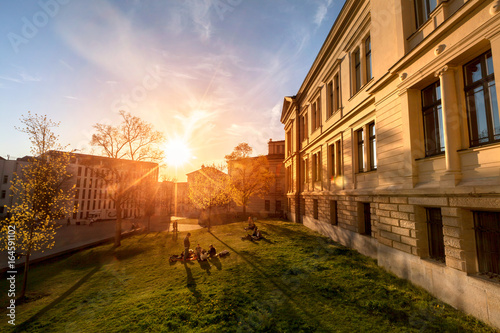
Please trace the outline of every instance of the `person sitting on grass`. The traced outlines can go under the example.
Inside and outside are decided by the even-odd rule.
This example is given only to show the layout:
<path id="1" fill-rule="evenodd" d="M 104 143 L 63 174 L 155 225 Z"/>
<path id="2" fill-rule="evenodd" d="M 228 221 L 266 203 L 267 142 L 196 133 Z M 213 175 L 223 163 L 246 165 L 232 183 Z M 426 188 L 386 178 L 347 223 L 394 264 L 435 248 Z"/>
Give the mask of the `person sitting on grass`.
<path id="1" fill-rule="evenodd" d="M 206 261 L 208 258 L 208 254 L 206 250 L 202 250 L 200 256 L 200 261 Z"/>
<path id="2" fill-rule="evenodd" d="M 197 244 L 197 247 L 195 249 L 196 255 L 198 260 L 200 260 L 200 256 L 201 256 L 202 249 L 200 245 L 201 244 Z"/>
<path id="3" fill-rule="evenodd" d="M 258 240 L 262 238 L 262 236 L 260 230 L 256 227 L 255 227 L 254 231 L 251 237 L 253 238 L 251 239 Z"/>
<path id="4" fill-rule="evenodd" d="M 248 219 L 248 226 L 244 229 L 247 230 L 252 230 L 256 228 L 256 227 L 252 218 L 250 216 Z"/>
<path id="5" fill-rule="evenodd" d="M 216 254 L 216 249 L 214 248 L 212 244 L 209 247 L 209 249 L 208 254 L 211 256 L 209 257 L 214 257 Z"/>

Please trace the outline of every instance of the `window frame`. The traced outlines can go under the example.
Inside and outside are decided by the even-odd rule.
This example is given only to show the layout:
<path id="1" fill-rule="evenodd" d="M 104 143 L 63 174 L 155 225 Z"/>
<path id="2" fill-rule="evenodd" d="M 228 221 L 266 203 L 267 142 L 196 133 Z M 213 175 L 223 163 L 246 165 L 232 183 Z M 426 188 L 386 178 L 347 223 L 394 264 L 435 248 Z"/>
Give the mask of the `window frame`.
<path id="1" fill-rule="evenodd" d="M 446 258 L 445 251 L 442 216 L 441 208 L 435 207 L 425 207 L 426 212 L 426 216 L 427 232 L 428 242 L 429 258 L 444 263 Z M 436 217 L 439 215 L 438 219 Z"/>
<path id="2" fill-rule="evenodd" d="M 366 83 L 370 81 L 373 77 L 372 69 L 371 44 L 371 38 L 369 34 L 365 39 L 364 41 L 365 47 L 365 75 Z"/>
<path id="3" fill-rule="evenodd" d="M 372 122 L 368 124 L 368 135 L 369 157 L 368 155 L 369 163 L 369 171 L 377 170 L 376 138 L 375 122 Z M 373 134 L 372 136 L 371 129 L 372 127 L 373 129 Z"/>
<path id="4" fill-rule="evenodd" d="M 424 136 L 424 149 L 426 157 L 440 155 L 445 153 L 444 132 L 444 120 L 442 106 L 442 101 L 441 92 L 438 100 L 437 91 L 440 92 L 441 86 L 440 80 L 438 80 L 421 90 L 421 101 L 422 117 Z M 427 125 L 428 124 L 426 120 L 429 115 L 433 115 L 433 128 L 429 129 Z M 432 102 L 425 104 L 425 94 L 427 91 L 431 91 L 431 96 Z M 429 149 L 431 140 L 434 140 L 434 149 Z"/>
<path id="5" fill-rule="evenodd" d="M 415 16 L 416 28 L 417 30 L 428 21 L 432 12 L 439 6 L 438 1 L 430 0 L 415 0 L 414 3 Z M 434 4 L 435 1 L 435 5 L 432 9 L 432 7 Z M 421 18 L 419 15 L 420 13 L 422 16 Z M 430 2 L 432 1 L 433 3 Z"/>
<path id="6" fill-rule="evenodd" d="M 355 131 L 356 135 L 357 154 L 356 155 L 357 160 L 356 163 L 358 171 L 358 173 L 361 173 L 365 171 L 365 169 L 366 163 L 364 154 L 365 150 L 364 137 L 364 128 L 361 128 Z"/>
<path id="7" fill-rule="evenodd" d="M 470 147 L 477 147 L 489 144 L 500 142 L 500 132 L 495 135 L 494 131 L 495 127 L 494 110 L 496 113 L 499 129 L 500 127 L 500 118 L 498 102 L 498 96 L 496 96 L 496 85 L 493 64 L 492 65 L 493 71 L 488 75 L 488 58 L 492 58 L 492 53 L 490 49 L 489 51 L 483 53 L 467 63 L 463 66 L 465 103 L 466 104 L 468 125 L 469 143 Z M 482 87 L 484 108 L 484 115 L 486 123 L 486 128 L 488 132 L 487 136 L 480 138 L 477 117 L 477 110 L 474 110 L 474 118 L 471 114 L 472 111 L 470 107 L 469 97 L 469 93 L 473 93 L 471 96 L 475 99 L 474 93 L 477 89 Z M 478 61 L 481 66 L 481 78 L 469 84 L 467 77 L 468 73 L 467 67 Z M 490 89 L 492 89 L 495 95 L 496 105 L 495 104 L 490 93 Z M 495 140 L 495 136 L 499 137 Z"/>

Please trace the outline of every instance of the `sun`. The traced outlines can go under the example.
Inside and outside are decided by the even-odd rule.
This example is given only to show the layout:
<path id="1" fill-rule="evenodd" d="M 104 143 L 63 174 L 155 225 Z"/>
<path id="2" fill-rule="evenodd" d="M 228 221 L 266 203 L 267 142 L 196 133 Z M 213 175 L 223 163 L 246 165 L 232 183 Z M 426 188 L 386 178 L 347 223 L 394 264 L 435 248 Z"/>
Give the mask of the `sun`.
<path id="1" fill-rule="evenodd" d="M 172 166 L 179 167 L 183 165 L 188 162 L 191 157 L 191 151 L 186 142 L 185 142 L 178 138 L 175 138 L 168 141 L 165 146 L 165 151 L 167 166 Z"/>

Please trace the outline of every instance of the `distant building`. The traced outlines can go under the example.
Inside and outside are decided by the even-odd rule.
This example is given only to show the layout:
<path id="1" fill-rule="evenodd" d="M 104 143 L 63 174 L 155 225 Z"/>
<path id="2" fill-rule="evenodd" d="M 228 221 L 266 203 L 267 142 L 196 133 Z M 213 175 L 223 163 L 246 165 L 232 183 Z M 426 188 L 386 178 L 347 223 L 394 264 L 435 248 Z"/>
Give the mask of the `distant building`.
<path id="1" fill-rule="evenodd" d="M 262 216 L 283 216 L 284 214 L 286 201 L 285 191 L 285 175 L 283 163 L 285 155 L 285 140 L 273 141 L 271 139 L 268 143 L 268 153 L 266 156 L 269 171 L 275 175 L 275 181 L 271 188 L 269 193 L 261 197 L 252 195 L 246 208 L 246 211 L 249 215 L 253 213 Z M 242 212 L 244 207 L 232 204 L 234 210 L 237 212 Z M 233 170 L 232 165 L 234 162 L 230 160 L 228 167 L 228 172 L 231 177 Z M 254 159 L 257 157 L 249 157 L 249 159 Z"/>
<path id="2" fill-rule="evenodd" d="M 11 160 L 0 157 L 0 219 L 7 217 L 7 211 L 6 207 L 11 206 L 13 203 L 14 198 L 12 194 L 11 188 L 11 183 L 15 176 L 15 174 L 21 174 L 22 169 L 23 165 L 27 165 L 29 157 L 25 157 Z"/>
<path id="3" fill-rule="evenodd" d="M 158 178 L 158 164 L 153 162 L 135 161 L 119 159 L 119 160 L 101 156 L 83 154 L 71 153 L 70 163 L 68 167 L 69 172 L 73 175 L 72 181 L 75 186 L 74 206 L 77 207 L 77 212 L 73 213 L 71 220 L 77 223 L 89 220 L 116 219 L 116 209 L 115 204 L 109 195 L 114 189 L 108 186 L 104 180 L 100 177 L 100 173 L 107 172 L 110 163 L 120 171 L 126 173 L 128 177 L 131 177 L 132 183 L 150 179 L 152 186 L 157 186 Z M 136 192 L 122 205 L 122 210 L 123 218 L 141 216 L 145 204 L 140 192 Z"/>
<path id="4" fill-rule="evenodd" d="M 99 173 L 104 172 L 111 161 L 136 181 L 149 179 L 153 184 L 157 184 L 158 174 L 158 163 L 125 160 L 116 160 L 106 157 L 84 154 L 70 153 L 70 162 L 67 168 L 72 177 L 63 185 L 68 188 L 74 187 L 74 197 L 73 202 L 69 203 L 78 209 L 72 215 L 64 217 L 64 222 L 77 223 L 85 223 L 90 220 L 116 219 L 116 207 L 109 194 L 113 189 L 106 185 Z M 0 157 L 0 217 L 6 217 L 6 206 L 11 206 L 16 199 L 9 189 L 15 173 L 22 174 L 22 166 L 28 164 L 31 157 L 24 157 L 14 160 L 7 160 Z M 141 193 L 135 193 L 130 200 L 124 203 L 122 211 L 124 217 L 131 217 L 140 216 L 143 211 L 144 203 L 140 199 Z M 51 155 L 59 152 L 50 152 Z"/>
<path id="5" fill-rule="evenodd" d="M 344 5 L 300 88 L 294 96 L 284 98 L 281 120 L 285 127 L 286 151 L 285 159 L 288 208 L 291 219 L 376 259 L 378 264 L 426 289 L 449 304 L 500 328 L 500 140 L 499 85 L 495 82 L 500 70 L 500 6 L 498 1 L 347 0 Z"/>

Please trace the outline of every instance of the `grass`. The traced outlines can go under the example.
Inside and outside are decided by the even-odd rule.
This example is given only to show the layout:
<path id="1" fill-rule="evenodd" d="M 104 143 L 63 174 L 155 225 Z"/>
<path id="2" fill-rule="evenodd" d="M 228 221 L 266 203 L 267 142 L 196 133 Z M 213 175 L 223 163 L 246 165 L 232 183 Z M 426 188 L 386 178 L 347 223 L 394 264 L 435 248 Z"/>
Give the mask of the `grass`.
<path id="1" fill-rule="evenodd" d="M 230 256 L 206 263 L 190 262 L 185 265 L 181 262 L 169 263 L 169 255 L 181 253 L 184 233 L 176 240 L 164 233 L 152 233 L 123 240 L 121 247 L 115 250 L 109 245 L 97 247 L 51 263 L 35 267 L 30 272 L 29 286 L 31 301 L 18 306 L 15 331 L 52 332 L 243 332 L 494 332 L 493 329 L 439 301 L 423 290 L 384 271 L 374 261 L 317 234 L 298 224 L 276 221 L 258 221 L 265 239 L 257 242 L 243 241 L 245 222 L 213 227 L 210 234 L 205 229 L 192 231 L 191 243 L 193 248 L 198 242 L 205 248 L 212 244 L 219 250 L 230 250 Z M 8 331 L 5 310 L 1 311 L 0 331 Z M 0 290 L 7 290 L 6 279 L 1 279 Z M 1 294 L 0 305 L 4 309 L 7 299 Z"/>

